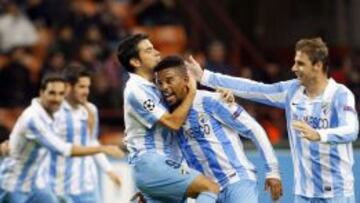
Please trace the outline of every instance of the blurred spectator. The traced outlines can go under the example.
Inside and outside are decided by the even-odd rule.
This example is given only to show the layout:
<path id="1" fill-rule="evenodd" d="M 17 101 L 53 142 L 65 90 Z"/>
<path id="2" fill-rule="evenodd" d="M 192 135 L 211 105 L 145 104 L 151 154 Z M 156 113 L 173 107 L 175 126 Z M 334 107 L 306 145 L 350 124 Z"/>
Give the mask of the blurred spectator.
<path id="1" fill-rule="evenodd" d="M 176 7 L 176 1 L 174 0 L 133 0 L 133 12 L 136 17 L 137 15 L 137 22 L 142 25 L 152 26 L 153 25 L 168 25 L 179 24 L 182 22 L 181 21 L 176 13 L 177 12 Z"/>
<path id="2" fill-rule="evenodd" d="M 107 40 L 109 44 L 117 44 L 119 39 L 123 36 L 125 35 L 125 31 L 123 27 L 123 19 L 118 15 L 116 15 L 116 4 L 117 3 L 112 0 L 106 0 L 104 4 L 105 4 L 100 12 L 100 26 L 103 37 Z M 126 13 L 130 13 L 128 11 L 128 9 Z"/>
<path id="3" fill-rule="evenodd" d="M 58 51 L 63 52 L 66 60 L 70 60 L 76 53 L 77 44 L 74 38 L 74 33 L 73 29 L 69 24 L 61 26 L 58 30 L 56 39 L 49 47 L 49 52 L 56 52 Z"/>
<path id="4" fill-rule="evenodd" d="M 26 11 L 28 15 L 33 22 L 38 25 L 43 25 L 56 27 L 59 25 L 63 24 L 69 16 L 69 0 L 27 0 L 27 4 Z"/>
<path id="5" fill-rule="evenodd" d="M 106 49 L 102 34 L 98 26 L 93 25 L 89 27 L 88 28 L 85 33 L 85 38 L 83 41 L 90 46 L 91 46 L 97 58 L 101 60 L 104 60 L 104 56 Z"/>
<path id="6" fill-rule="evenodd" d="M 52 53 L 50 53 L 43 66 L 40 72 L 40 78 L 41 78 L 46 74 L 50 72 L 55 73 L 53 72 L 60 73 L 62 72 L 64 68 L 66 63 L 64 53 L 63 53 L 60 51 L 56 51 Z"/>
<path id="7" fill-rule="evenodd" d="M 4 68 L 0 70 L 0 106 L 11 107 L 20 106 L 24 106 L 28 105 L 33 94 L 34 87 L 30 79 L 30 73 L 26 66 L 24 61 L 27 57 L 26 49 L 22 48 L 14 48 L 10 54 L 10 61 Z"/>
<path id="8" fill-rule="evenodd" d="M 208 46 L 206 50 L 206 55 L 205 68 L 212 71 L 219 72 L 226 74 L 233 74 L 234 68 L 230 66 L 226 63 L 226 48 L 222 41 L 217 40 L 213 40 Z"/>
<path id="9" fill-rule="evenodd" d="M 30 46 L 36 43 L 38 37 L 36 29 L 32 22 L 22 13 L 18 7 L 14 2 L 9 1 L 5 3 L 4 2 L 6 11 L 3 15 L 0 16 L 0 48 L 2 52 L 8 51 L 15 47 L 24 46 Z"/>

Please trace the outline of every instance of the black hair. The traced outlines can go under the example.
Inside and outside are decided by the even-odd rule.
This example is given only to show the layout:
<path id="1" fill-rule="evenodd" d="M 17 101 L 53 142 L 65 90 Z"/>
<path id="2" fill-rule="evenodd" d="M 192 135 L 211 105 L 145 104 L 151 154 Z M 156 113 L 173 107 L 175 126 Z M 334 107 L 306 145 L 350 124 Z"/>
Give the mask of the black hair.
<path id="1" fill-rule="evenodd" d="M 144 41 L 142 40 L 148 39 L 148 35 L 144 34 L 133 34 L 135 35 L 130 35 L 121 40 L 118 46 L 117 55 L 117 57 L 119 61 L 125 68 L 128 72 L 134 72 L 134 67 L 130 64 L 130 60 L 133 58 L 138 58 L 139 56 L 139 51 L 137 45 L 138 47 L 139 42 Z"/>
<path id="2" fill-rule="evenodd" d="M 40 90 L 45 90 L 47 87 L 48 83 L 55 82 L 61 82 L 65 84 L 66 82 L 66 80 L 63 74 L 52 72 L 48 72 L 50 73 L 45 74 L 41 80 L 40 86 Z"/>
<path id="3" fill-rule="evenodd" d="M 87 77 L 91 78 L 91 74 L 90 70 L 85 67 L 85 66 L 78 64 L 69 64 L 64 70 L 64 75 L 66 80 L 69 84 L 73 86 L 74 85 L 77 83 L 80 77 Z"/>
<path id="4" fill-rule="evenodd" d="M 172 56 L 168 56 L 163 59 L 155 66 L 154 71 L 154 72 L 158 72 L 165 69 L 170 68 L 181 68 L 185 70 L 185 64 L 184 59 L 180 56 L 174 55 L 170 55 Z"/>

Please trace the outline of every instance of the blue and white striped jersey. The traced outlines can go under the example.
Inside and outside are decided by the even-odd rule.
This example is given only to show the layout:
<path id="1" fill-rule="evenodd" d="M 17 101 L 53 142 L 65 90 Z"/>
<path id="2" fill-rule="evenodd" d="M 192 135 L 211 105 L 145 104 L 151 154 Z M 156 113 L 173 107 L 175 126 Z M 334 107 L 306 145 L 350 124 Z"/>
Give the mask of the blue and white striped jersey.
<path id="1" fill-rule="evenodd" d="M 37 188 L 44 188 L 48 183 L 48 178 L 49 160 L 47 157 L 47 152 L 52 151 L 55 153 L 67 156 L 71 154 L 71 143 L 65 143 L 54 134 L 54 120 L 52 119 L 41 105 L 38 99 L 33 99 L 31 105 L 24 110 L 16 122 L 16 123 L 10 136 L 10 152 L 9 156 L 5 158 L 0 167 L 0 187 L 5 190 L 10 191 L 30 192 Z"/>
<path id="2" fill-rule="evenodd" d="M 95 192 L 97 185 L 97 172 L 94 160 L 97 160 L 105 171 L 111 170 L 111 166 L 104 154 L 98 154 L 93 156 L 79 157 L 65 157 L 58 154 L 53 151 L 50 151 L 50 168 L 51 186 L 57 196 L 78 195 L 91 192 Z M 70 143 L 83 146 L 95 145 L 99 145 L 97 140 L 98 124 L 97 108 L 92 104 L 87 104 L 88 108 L 95 115 L 96 122 L 92 131 L 94 133 L 91 136 L 88 124 L 89 111 L 83 106 L 79 106 L 76 108 L 73 107 L 65 100 L 60 110 L 56 114 L 56 126 L 55 130 L 57 135 L 64 141 Z"/>
<path id="3" fill-rule="evenodd" d="M 178 146 L 172 135 L 170 130 L 158 123 L 159 120 L 167 110 L 161 98 L 161 94 L 155 85 L 140 76 L 130 73 L 130 77 L 126 84 L 124 92 L 124 105 L 125 131 L 126 135 L 125 139 L 125 143 L 130 153 L 130 163 L 135 155 L 148 151 L 155 151 L 160 154 L 168 156 L 176 160 L 179 160 L 179 151 Z"/>
<path id="4" fill-rule="evenodd" d="M 222 101 L 219 94 L 206 91 L 202 91 L 198 90 L 186 121 L 182 128 L 178 133 L 178 140 L 180 144 L 180 148 L 189 166 L 203 173 L 204 175 L 213 179 L 223 188 L 232 183 L 245 179 L 256 180 L 255 168 L 246 156 L 243 147 L 239 134 L 244 137 L 251 139 L 259 150 L 264 162 L 267 177 L 280 178 L 276 156 L 264 130 L 240 105 L 234 104 L 227 104 Z"/>
<path id="5" fill-rule="evenodd" d="M 336 196 L 352 195 L 354 192 L 354 179 L 352 170 L 353 162 L 353 151 L 351 142 L 357 139 L 359 127 L 354 97 L 350 90 L 343 85 L 336 83 L 333 79 L 329 79 L 328 84 L 323 94 L 317 98 L 313 99 L 308 98 L 304 92 L 304 88 L 297 79 L 277 83 L 269 85 L 245 79 L 232 77 L 205 71 L 202 82 L 205 85 L 213 87 L 221 87 L 233 90 L 235 95 L 258 102 L 285 109 L 286 114 L 289 139 L 294 166 L 295 176 L 295 194 L 310 197 L 315 197 L 330 198 Z M 319 142 L 312 142 L 302 138 L 298 131 L 295 131 L 291 125 L 293 120 L 304 120 L 319 132 L 321 139 Z"/>

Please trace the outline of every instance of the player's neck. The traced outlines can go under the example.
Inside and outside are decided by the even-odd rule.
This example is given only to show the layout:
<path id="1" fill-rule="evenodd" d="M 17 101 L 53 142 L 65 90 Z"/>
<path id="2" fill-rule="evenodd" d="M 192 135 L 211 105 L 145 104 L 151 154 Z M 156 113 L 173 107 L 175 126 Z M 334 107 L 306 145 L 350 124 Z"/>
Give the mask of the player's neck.
<path id="1" fill-rule="evenodd" d="M 136 74 L 151 82 L 153 82 L 154 76 L 153 72 L 151 70 L 150 72 L 142 69 L 139 70 L 134 73 Z"/>
<path id="2" fill-rule="evenodd" d="M 66 97 L 65 99 L 73 109 L 76 109 L 81 105 L 73 99 L 69 97 Z"/>
<path id="3" fill-rule="evenodd" d="M 307 85 L 305 85 L 306 95 L 311 98 L 314 98 L 318 96 L 322 95 L 325 90 L 328 83 L 328 79 L 325 74 L 325 76 L 321 76 L 317 78 L 316 78 Z"/>

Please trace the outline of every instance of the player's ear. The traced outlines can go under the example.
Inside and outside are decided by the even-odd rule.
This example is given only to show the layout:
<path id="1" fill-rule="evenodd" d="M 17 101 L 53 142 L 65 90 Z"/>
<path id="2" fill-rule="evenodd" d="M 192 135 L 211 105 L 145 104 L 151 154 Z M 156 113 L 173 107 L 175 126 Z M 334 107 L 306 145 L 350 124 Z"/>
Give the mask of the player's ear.
<path id="1" fill-rule="evenodd" d="M 130 61 L 130 65 L 132 65 L 133 67 L 137 67 L 136 68 L 141 66 L 141 63 L 139 59 L 135 58 L 131 58 Z"/>

